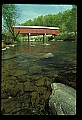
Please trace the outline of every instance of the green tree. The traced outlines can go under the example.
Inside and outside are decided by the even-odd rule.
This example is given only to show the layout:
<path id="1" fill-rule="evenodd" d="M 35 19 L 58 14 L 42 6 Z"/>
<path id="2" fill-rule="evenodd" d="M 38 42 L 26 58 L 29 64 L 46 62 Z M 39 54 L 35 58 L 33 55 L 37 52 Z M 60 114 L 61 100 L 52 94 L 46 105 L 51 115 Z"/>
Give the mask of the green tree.
<path id="1" fill-rule="evenodd" d="M 70 32 L 75 32 L 77 29 L 77 11 L 75 7 L 70 10 L 66 10 L 63 14 L 63 20 L 62 18 L 63 22 L 67 28 L 67 31 Z"/>
<path id="2" fill-rule="evenodd" d="M 31 26 L 33 23 L 31 19 L 27 21 L 24 23 L 18 25 L 27 26 Z"/>
<path id="3" fill-rule="evenodd" d="M 72 25 L 72 29 L 75 33 L 76 35 L 77 29 L 77 6 L 74 5 L 71 11 L 71 19 Z"/>
<path id="4" fill-rule="evenodd" d="M 16 33 L 14 31 L 13 25 L 14 27 L 16 25 L 16 21 L 19 16 L 18 14 L 18 10 L 17 10 L 15 5 L 13 4 L 3 4 L 2 7 L 2 12 L 3 24 L 4 28 L 8 30 L 11 34 L 12 37 L 14 41 L 16 40 L 19 33 L 20 32 Z"/>
<path id="5" fill-rule="evenodd" d="M 76 38 L 77 26 L 77 6 L 73 5 L 72 9 L 68 10 L 70 9 L 64 11 L 64 12 L 61 13 L 60 11 L 58 14 L 52 14 L 54 15 L 50 14 L 43 16 L 38 16 L 38 17 L 33 19 L 31 22 L 27 21 L 28 22 L 24 25 L 29 25 L 27 24 L 31 25 L 46 26 L 50 26 L 59 27 L 62 34 L 63 33 L 66 37 L 67 35 L 69 39 L 70 34 L 68 33 L 72 33 L 73 34 L 73 38 L 74 38 L 74 34 L 75 32 L 75 36 Z"/>

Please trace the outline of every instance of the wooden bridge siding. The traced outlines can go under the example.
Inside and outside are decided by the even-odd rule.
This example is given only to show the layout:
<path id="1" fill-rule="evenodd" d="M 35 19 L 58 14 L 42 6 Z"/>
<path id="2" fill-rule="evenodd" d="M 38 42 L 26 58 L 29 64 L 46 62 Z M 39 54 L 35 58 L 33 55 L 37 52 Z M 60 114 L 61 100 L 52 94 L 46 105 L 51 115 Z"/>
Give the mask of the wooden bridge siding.
<path id="1" fill-rule="evenodd" d="M 48 30 L 47 28 L 46 32 L 47 30 L 46 34 L 55 34 L 55 35 L 59 34 L 59 30 L 52 30 L 54 29 Z"/>
<path id="2" fill-rule="evenodd" d="M 21 34 L 29 34 L 27 33 L 35 34 L 46 34 L 44 33 L 49 34 L 56 34 L 56 36 L 59 32 L 59 30 L 47 29 L 39 28 L 41 29 L 35 28 L 14 28 L 15 31 L 17 31 L 15 32 L 20 31 Z"/>

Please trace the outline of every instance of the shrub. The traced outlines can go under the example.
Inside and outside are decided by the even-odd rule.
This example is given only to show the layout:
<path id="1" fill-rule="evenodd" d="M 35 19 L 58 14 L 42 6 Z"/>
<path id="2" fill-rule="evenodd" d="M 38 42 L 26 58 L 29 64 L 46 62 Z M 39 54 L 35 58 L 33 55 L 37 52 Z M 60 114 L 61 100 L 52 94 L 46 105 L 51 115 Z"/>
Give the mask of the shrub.
<path id="1" fill-rule="evenodd" d="M 48 36 L 48 41 L 52 40 L 53 39 L 55 38 L 52 36 Z"/>
<path id="2" fill-rule="evenodd" d="M 60 40 L 69 41 L 75 41 L 75 36 L 74 32 L 69 32 L 71 33 L 65 32 L 63 33 L 62 33 L 55 37 L 56 40 Z"/>

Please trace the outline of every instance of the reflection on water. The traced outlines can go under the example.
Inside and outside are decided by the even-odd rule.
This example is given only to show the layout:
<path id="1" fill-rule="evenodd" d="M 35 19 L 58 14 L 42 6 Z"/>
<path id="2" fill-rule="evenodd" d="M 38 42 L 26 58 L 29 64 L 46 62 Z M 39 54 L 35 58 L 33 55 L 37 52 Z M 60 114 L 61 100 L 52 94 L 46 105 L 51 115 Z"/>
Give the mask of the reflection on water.
<path id="1" fill-rule="evenodd" d="M 8 114 L 25 115 L 49 115 L 48 100 L 51 93 L 51 86 L 50 88 L 51 83 L 56 82 L 60 82 L 68 85 L 72 87 L 76 88 L 76 43 L 68 42 L 49 42 L 50 45 L 42 45 L 42 43 L 38 42 L 30 43 L 30 45 L 29 47 L 27 42 L 24 42 L 17 45 L 16 46 L 6 50 L 7 51 L 2 51 L 2 65 L 1 94 L 1 110 L 2 114 Z M 53 57 L 45 58 L 43 56 L 48 53 L 52 53 L 54 55 Z"/>

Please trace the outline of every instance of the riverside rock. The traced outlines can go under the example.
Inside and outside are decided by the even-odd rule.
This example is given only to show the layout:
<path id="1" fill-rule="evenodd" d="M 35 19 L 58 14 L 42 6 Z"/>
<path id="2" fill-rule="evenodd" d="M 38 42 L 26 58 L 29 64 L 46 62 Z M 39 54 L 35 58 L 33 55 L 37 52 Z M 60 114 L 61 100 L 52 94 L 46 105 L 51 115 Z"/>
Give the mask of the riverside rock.
<path id="1" fill-rule="evenodd" d="M 51 83 L 52 93 L 50 96 L 49 101 L 49 105 L 51 109 L 53 115 L 75 115 L 76 113 L 76 90 L 75 89 L 63 84 L 59 83 L 53 83 L 52 85 Z"/>
<path id="2" fill-rule="evenodd" d="M 54 56 L 52 53 L 48 53 L 44 55 L 43 58 L 50 58 Z"/>

